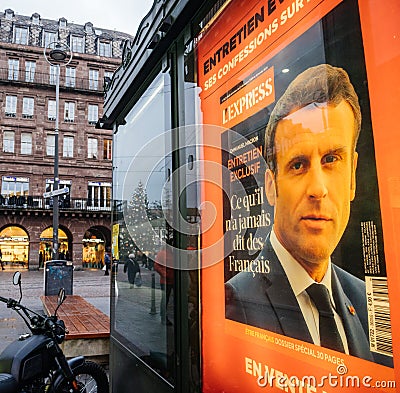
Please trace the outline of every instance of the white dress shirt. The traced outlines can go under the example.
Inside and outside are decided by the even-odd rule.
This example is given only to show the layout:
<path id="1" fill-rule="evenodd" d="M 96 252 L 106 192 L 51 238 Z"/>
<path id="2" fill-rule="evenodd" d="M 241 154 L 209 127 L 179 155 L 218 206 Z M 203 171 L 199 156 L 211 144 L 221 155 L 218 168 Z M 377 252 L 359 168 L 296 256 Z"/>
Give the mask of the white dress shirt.
<path id="1" fill-rule="evenodd" d="M 319 314 L 317 309 L 307 293 L 306 289 L 315 282 L 308 274 L 304 268 L 300 265 L 282 245 L 277 238 L 273 228 L 270 237 L 271 244 L 285 272 L 305 320 L 313 341 L 315 345 L 320 345 L 319 322 Z M 348 345 L 342 321 L 335 308 L 334 300 L 332 295 L 331 274 L 331 261 L 329 260 L 327 271 L 320 284 L 324 284 L 328 290 L 330 298 L 334 311 L 334 316 L 338 329 L 346 354 L 349 354 Z"/>

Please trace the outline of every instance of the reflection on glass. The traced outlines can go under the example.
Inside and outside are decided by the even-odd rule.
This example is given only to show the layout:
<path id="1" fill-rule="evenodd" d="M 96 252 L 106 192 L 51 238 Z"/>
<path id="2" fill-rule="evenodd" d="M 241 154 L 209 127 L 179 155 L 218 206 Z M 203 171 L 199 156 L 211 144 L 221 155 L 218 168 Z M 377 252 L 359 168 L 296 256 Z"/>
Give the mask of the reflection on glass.
<path id="1" fill-rule="evenodd" d="M 174 303 L 173 278 L 170 273 L 160 274 L 156 262 L 162 257 L 161 244 L 172 243 L 172 233 L 167 222 L 172 200 L 172 191 L 168 176 L 172 169 L 172 162 L 168 153 L 170 149 L 170 134 L 163 134 L 171 128 L 170 109 L 170 79 L 168 74 L 159 74 L 125 119 L 127 124 L 120 126 L 115 135 L 114 150 L 113 194 L 114 206 L 114 225 L 118 224 L 118 250 L 119 260 L 114 270 L 113 323 L 113 333 L 141 359 L 172 384 L 174 384 Z"/>

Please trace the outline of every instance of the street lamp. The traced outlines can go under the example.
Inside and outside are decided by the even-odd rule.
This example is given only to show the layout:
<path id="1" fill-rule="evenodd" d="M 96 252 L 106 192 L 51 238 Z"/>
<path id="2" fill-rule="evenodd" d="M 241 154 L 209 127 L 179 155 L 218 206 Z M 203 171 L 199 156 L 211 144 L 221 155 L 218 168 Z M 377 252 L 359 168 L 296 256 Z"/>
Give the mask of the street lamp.
<path id="1" fill-rule="evenodd" d="M 59 144 L 58 140 L 59 132 L 59 92 L 60 70 L 61 65 L 66 66 L 71 62 L 73 54 L 69 46 L 58 41 L 54 41 L 45 46 L 44 51 L 44 57 L 49 64 L 56 67 L 56 103 L 55 126 L 55 136 L 54 159 L 54 177 L 53 192 L 55 193 L 53 197 L 53 238 L 52 259 L 56 261 L 59 257 L 59 239 L 58 235 L 59 221 L 59 197 L 57 193 L 59 186 Z"/>

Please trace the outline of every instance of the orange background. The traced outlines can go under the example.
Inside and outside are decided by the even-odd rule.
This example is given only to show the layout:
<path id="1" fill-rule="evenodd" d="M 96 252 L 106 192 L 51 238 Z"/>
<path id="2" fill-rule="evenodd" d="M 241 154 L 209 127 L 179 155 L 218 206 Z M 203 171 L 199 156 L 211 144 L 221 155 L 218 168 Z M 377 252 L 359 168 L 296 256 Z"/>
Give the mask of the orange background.
<path id="1" fill-rule="evenodd" d="M 400 59 L 399 33 L 400 5 L 397 0 L 360 0 L 359 5 L 369 89 L 380 195 L 386 261 L 389 281 L 395 368 L 399 359 L 400 343 L 400 308 L 396 306 L 396 296 L 400 282 L 399 252 L 400 224 L 400 177 L 396 142 L 400 140 L 400 129 L 395 115 L 400 107 L 400 85 L 399 81 Z M 257 378 L 246 372 L 245 357 L 253 359 L 291 376 L 312 375 L 317 377 L 331 373 L 337 375 L 336 364 L 277 345 L 274 340 L 279 337 L 294 345 L 301 344 L 327 355 L 338 355 L 332 351 L 225 319 L 224 304 L 224 268 L 222 260 L 216 265 L 202 269 L 202 342 L 203 392 L 241 392 L 282 391 L 277 388 L 262 388 L 257 385 Z M 250 74 L 262 63 L 273 56 L 324 16 L 338 4 L 340 0 L 310 0 L 308 5 L 283 27 L 281 26 L 272 40 L 250 56 L 227 78 L 202 94 L 203 123 L 221 125 L 219 97 L 241 81 L 234 75 L 240 72 L 243 76 L 243 67 Z M 230 5 L 215 23 L 215 28 L 211 29 L 199 43 L 198 49 L 199 75 L 199 85 L 203 86 L 209 75 L 203 76 L 201 72 L 203 62 L 246 21 L 253 12 L 259 10 L 261 4 L 267 5 L 267 1 L 250 0 L 245 2 L 237 0 Z M 215 183 L 209 182 L 202 189 L 202 201 L 210 201 L 215 205 L 216 223 L 203 234 L 203 247 L 208 247 L 223 237 L 223 210 L 221 190 L 216 184 L 223 184 L 220 178 Z M 392 369 L 346 355 L 341 355 L 348 369 L 347 375 L 369 375 L 376 380 L 394 380 L 394 373 Z M 204 147 L 204 160 L 220 163 L 221 154 L 218 149 Z M 206 147 L 210 137 L 214 139 L 211 143 L 214 147 L 221 141 L 220 135 L 203 134 Z M 253 331 L 266 333 L 273 342 L 267 342 L 246 333 Z M 316 388 L 318 392 L 329 392 L 336 388 L 328 387 Z M 395 370 L 398 386 L 400 386 L 400 372 L 398 366 Z M 354 391 L 354 388 L 337 388 L 339 392 Z M 371 391 L 371 388 L 358 388 L 357 392 Z M 372 389 L 376 391 L 394 391 L 389 389 Z M 206 251 L 203 255 L 204 262 L 208 259 Z M 277 7 L 284 7 L 286 2 L 281 5 L 276 1 Z M 222 174 L 212 173 L 216 179 Z M 244 15 L 244 9 L 252 11 Z M 281 13 L 281 9 L 272 18 Z"/>

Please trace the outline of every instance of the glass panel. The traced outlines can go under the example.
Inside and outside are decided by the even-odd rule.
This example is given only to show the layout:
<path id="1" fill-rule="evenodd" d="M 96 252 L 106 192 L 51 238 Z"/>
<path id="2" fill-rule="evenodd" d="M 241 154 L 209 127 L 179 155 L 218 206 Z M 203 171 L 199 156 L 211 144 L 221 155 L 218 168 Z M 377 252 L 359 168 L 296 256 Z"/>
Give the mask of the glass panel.
<path id="1" fill-rule="evenodd" d="M 29 179 L 23 178 L 3 176 L 2 178 L 2 182 L 1 195 L 11 197 L 16 197 L 20 196 L 23 197 L 28 195 L 29 191 Z M 16 198 L 12 199 L 9 198 L 8 203 L 10 205 L 20 205 L 22 206 L 25 202 L 21 199 Z"/>
<path id="2" fill-rule="evenodd" d="M 57 66 L 51 65 L 50 64 L 49 75 L 49 83 L 53 85 L 56 85 L 57 81 Z"/>
<path id="3" fill-rule="evenodd" d="M 63 142 L 63 157 L 73 157 L 74 137 L 70 136 L 65 136 Z"/>
<path id="4" fill-rule="evenodd" d="M 97 90 L 98 88 L 98 84 L 99 72 L 98 70 L 90 69 L 89 72 L 89 89 L 92 90 Z"/>
<path id="5" fill-rule="evenodd" d="M 75 104 L 75 103 L 70 102 L 66 102 L 64 106 L 64 121 L 67 122 L 74 122 Z"/>
<path id="6" fill-rule="evenodd" d="M 98 105 L 95 105 L 89 104 L 88 109 L 88 123 L 92 125 L 94 125 L 97 123 L 98 119 Z"/>
<path id="7" fill-rule="evenodd" d="M 14 43 L 16 44 L 27 45 L 28 43 L 28 29 L 26 28 L 16 27 L 15 30 Z"/>
<path id="8" fill-rule="evenodd" d="M 29 238 L 27 233 L 21 228 L 14 226 L 7 226 L 0 231 L 0 258 L 2 258 L 2 269 L 6 270 L 9 268 L 13 269 L 28 268 L 29 243 Z"/>
<path id="9" fill-rule="evenodd" d="M 66 67 L 66 73 L 65 86 L 68 87 L 75 87 L 76 69 L 77 68 L 71 67 Z"/>
<path id="10" fill-rule="evenodd" d="M 21 154 L 28 154 L 28 155 L 32 154 L 32 134 L 30 133 L 21 133 Z"/>
<path id="11" fill-rule="evenodd" d="M 98 151 L 98 143 L 97 139 L 93 138 L 88 138 L 88 158 L 92 158 L 97 159 Z"/>
<path id="12" fill-rule="evenodd" d="M 7 95 L 6 98 L 6 104 L 5 115 L 8 117 L 16 117 L 17 100 L 17 96 L 11 96 Z"/>
<path id="13" fill-rule="evenodd" d="M 18 80 L 19 64 L 19 60 L 17 59 L 9 59 L 8 62 L 8 79 L 11 80 Z"/>
<path id="14" fill-rule="evenodd" d="M 4 152 L 13 153 L 14 151 L 15 139 L 15 135 L 14 131 L 5 131 L 3 135 L 3 150 Z"/>
<path id="15" fill-rule="evenodd" d="M 107 42 L 99 42 L 99 54 L 100 56 L 111 57 L 111 44 Z"/>
<path id="16" fill-rule="evenodd" d="M 29 97 L 23 97 L 23 107 L 22 114 L 23 118 L 33 118 L 34 110 L 34 99 Z"/>
<path id="17" fill-rule="evenodd" d="M 110 206 L 111 184 L 102 182 L 88 182 L 88 199 L 87 203 L 90 210 L 100 210 L 103 208 L 111 207 Z"/>
<path id="18" fill-rule="evenodd" d="M 48 103 L 48 120 L 55 120 L 56 118 L 56 101 L 54 100 L 49 100 Z"/>
<path id="19" fill-rule="evenodd" d="M 55 135 L 47 135 L 46 146 L 46 154 L 49 156 L 54 156 L 55 152 Z"/>
<path id="20" fill-rule="evenodd" d="M 119 261 L 117 272 L 115 276 L 113 304 L 113 333 L 118 335 L 134 353 L 171 383 L 174 384 L 174 318 L 175 314 L 174 301 L 174 270 L 165 266 L 173 260 L 172 248 L 162 246 L 173 243 L 173 233 L 166 220 L 168 214 L 171 210 L 173 195 L 169 175 L 172 171 L 172 161 L 170 151 L 170 137 L 163 133 L 171 127 L 170 107 L 170 74 L 159 74 L 126 117 L 126 125 L 120 127 L 115 135 L 114 148 L 113 198 L 115 202 L 114 219 L 114 228 L 118 228 L 119 237 L 118 242 L 119 255 L 114 255 Z M 142 282 L 140 288 L 137 281 L 139 268 Z M 137 143 L 139 136 L 141 143 Z"/>
<path id="21" fill-rule="evenodd" d="M 103 159 L 110 160 L 112 159 L 112 140 L 106 140 L 108 139 L 104 140 L 103 158 Z"/>
<path id="22" fill-rule="evenodd" d="M 72 36 L 71 39 L 71 48 L 72 52 L 79 53 L 84 53 L 84 41 L 83 37 Z"/>
<path id="23" fill-rule="evenodd" d="M 25 81 L 28 82 L 33 82 L 34 80 L 36 64 L 36 62 L 32 61 L 26 61 L 25 64 Z"/>
<path id="24" fill-rule="evenodd" d="M 53 32 L 47 32 L 45 31 L 43 35 L 43 45 L 46 49 L 51 43 L 53 43 L 57 42 L 57 33 Z"/>

